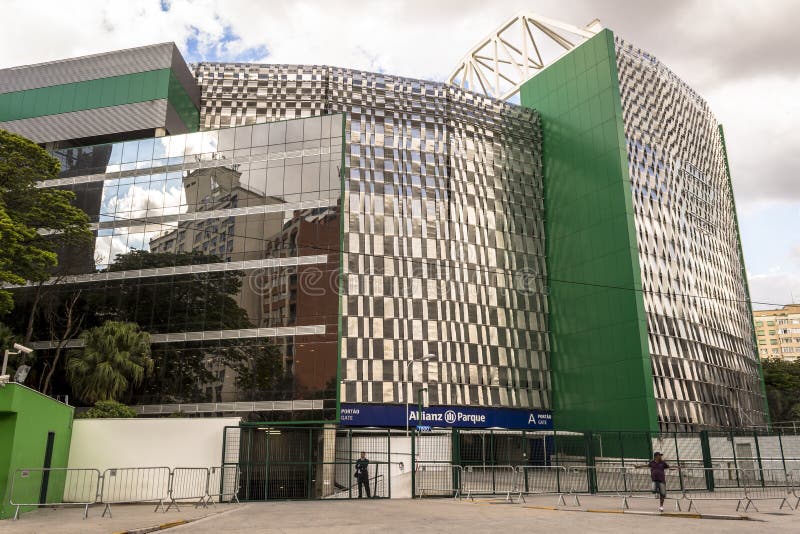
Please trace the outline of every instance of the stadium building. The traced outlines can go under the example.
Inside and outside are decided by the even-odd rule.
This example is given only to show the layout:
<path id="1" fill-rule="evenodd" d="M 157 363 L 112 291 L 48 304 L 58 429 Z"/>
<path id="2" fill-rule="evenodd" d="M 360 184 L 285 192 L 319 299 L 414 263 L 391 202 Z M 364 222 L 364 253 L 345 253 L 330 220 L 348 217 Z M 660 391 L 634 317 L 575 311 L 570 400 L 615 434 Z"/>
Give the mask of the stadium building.
<path id="1" fill-rule="evenodd" d="M 767 413 L 722 129 L 701 97 L 656 59 L 596 25 L 572 28 L 539 18 L 517 19 L 559 45 L 552 61 L 536 60 L 496 35 L 508 57 L 495 56 L 493 86 L 480 45 L 470 53 L 447 84 L 328 66 L 184 62 L 173 43 L 0 70 L 0 127 L 39 142 L 62 162 L 61 177 L 41 185 L 75 190 L 78 205 L 90 215 L 96 236 L 93 249 L 64 251 L 53 283 L 16 289 L 15 327 L 22 328 L 33 313 L 35 350 L 61 352 L 82 345 L 54 316 L 64 315 L 65 304 L 85 328 L 113 319 L 136 322 L 151 335 L 156 371 L 127 401 L 141 414 L 241 415 L 250 421 L 291 421 L 402 428 L 408 424 L 473 428 L 666 431 L 766 425 Z M 60 394 L 72 393 L 62 377 L 55 384 Z"/>

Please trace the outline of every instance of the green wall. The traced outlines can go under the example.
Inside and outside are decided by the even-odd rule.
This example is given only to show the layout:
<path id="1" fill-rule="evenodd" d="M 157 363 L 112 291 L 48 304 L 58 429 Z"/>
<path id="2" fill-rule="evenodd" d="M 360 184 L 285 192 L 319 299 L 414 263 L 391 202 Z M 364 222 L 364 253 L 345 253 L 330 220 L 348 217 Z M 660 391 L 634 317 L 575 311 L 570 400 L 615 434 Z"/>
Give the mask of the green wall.
<path id="1" fill-rule="evenodd" d="M 39 88 L 0 94 L 0 122 L 16 120 L 155 100 L 167 99 L 190 131 L 197 131 L 199 123 L 199 111 L 170 68 Z"/>
<path id="2" fill-rule="evenodd" d="M 543 130 L 543 162 L 549 296 L 554 425 L 560 430 L 658 430 L 640 272 L 619 89 L 613 33 L 605 29 L 527 81 L 521 89 L 521 104 L 540 111 Z"/>
<path id="3" fill-rule="evenodd" d="M 48 432 L 55 432 L 51 467 L 67 467 L 71 436 L 73 409 L 68 406 L 21 385 L 12 383 L 0 388 L 0 520 L 13 516 L 14 508 L 9 505 L 11 478 L 16 469 L 43 467 Z M 15 495 L 24 498 L 29 502 L 38 502 L 41 483 L 41 474 L 32 472 L 22 485 L 17 484 L 22 491 L 15 490 Z M 48 487 L 48 499 L 55 499 L 63 490 L 63 477 L 53 477 Z M 60 478 L 62 485 L 57 484 Z"/>

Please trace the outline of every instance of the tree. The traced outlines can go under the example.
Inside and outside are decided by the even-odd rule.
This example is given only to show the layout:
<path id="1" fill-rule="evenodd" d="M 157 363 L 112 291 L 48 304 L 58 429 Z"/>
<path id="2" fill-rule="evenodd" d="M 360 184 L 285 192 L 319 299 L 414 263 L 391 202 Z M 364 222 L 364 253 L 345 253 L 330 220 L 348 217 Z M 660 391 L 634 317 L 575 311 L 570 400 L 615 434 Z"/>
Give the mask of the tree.
<path id="1" fill-rule="evenodd" d="M 93 237 L 86 213 L 71 204 L 75 197 L 74 192 L 58 189 L 37 187 L 38 182 L 56 178 L 60 167 L 59 162 L 40 147 L 26 138 L 0 129 L 0 281 L 10 284 L 20 285 L 26 282 L 43 282 L 51 276 L 53 267 L 57 265 L 57 250 L 65 245 L 86 246 L 91 244 Z M 13 307 L 12 297 L 8 291 L 0 289 L 0 315 L 8 313 Z"/>
<path id="2" fill-rule="evenodd" d="M 87 330 L 81 336 L 84 342 L 84 348 L 71 351 L 67 366 L 67 375 L 71 383 L 73 391 L 83 402 L 92 403 L 105 400 L 119 400 L 132 394 L 133 389 L 142 385 L 145 378 L 153 372 L 149 333 L 141 332 L 137 324 L 108 321 L 101 326 Z"/>
<path id="3" fill-rule="evenodd" d="M 788 361 L 777 359 L 762 360 L 762 366 L 771 419 L 774 422 L 794 420 L 800 419 L 800 360 Z"/>
<path id="4" fill-rule="evenodd" d="M 135 418 L 136 414 L 135 410 L 119 402 L 111 400 L 105 401 L 97 401 L 94 406 L 77 417 L 83 419 L 106 418 Z"/>

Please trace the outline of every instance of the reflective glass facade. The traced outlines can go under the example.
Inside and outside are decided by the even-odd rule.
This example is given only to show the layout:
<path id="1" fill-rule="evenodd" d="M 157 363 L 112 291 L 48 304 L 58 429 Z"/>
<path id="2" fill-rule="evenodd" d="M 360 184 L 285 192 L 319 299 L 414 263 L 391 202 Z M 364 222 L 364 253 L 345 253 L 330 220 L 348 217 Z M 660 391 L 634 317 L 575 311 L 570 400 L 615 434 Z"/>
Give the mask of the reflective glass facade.
<path id="1" fill-rule="evenodd" d="M 342 402 L 400 403 L 415 399 L 412 393 L 425 384 L 431 404 L 550 408 L 549 377 L 539 125 L 537 113 L 437 83 L 328 67 L 233 64 L 200 64 L 195 71 L 202 90 L 201 124 L 207 127 L 231 126 L 344 111 L 346 144 L 343 209 Z"/>
<path id="2" fill-rule="evenodd" d="M 61 177 L 41 185 L 74 190 L 77 204 L 89 214 L 96 236 L 93 248 L 63 251 L 58 280 L 42 289 L 33 347 L 54 350 L 63 324 L 58 320 L 50 332 L 47 313 L 63 313 L 64 303 L 76 298 L 75 315 L 87 328 L 111 319 L 135 322 L 152 336 L 157 375 L 129 400 L 148 412 L 170 411 L 164 406 L 181 403 L 180 411 L 245 411 L 270 412 L 269 418 L 282 417 L 294 411 L 304 411 L 303 417 L 334 417 L 337 366 L 340 221 L 339 206 L 343 149 L 343 115 L 335 114 L 322 117 L 143 140 L 56 150 L 53 154 L 63 163 Z M 20 317 L 37 295 L 36 287 L 18 290 Z"/>

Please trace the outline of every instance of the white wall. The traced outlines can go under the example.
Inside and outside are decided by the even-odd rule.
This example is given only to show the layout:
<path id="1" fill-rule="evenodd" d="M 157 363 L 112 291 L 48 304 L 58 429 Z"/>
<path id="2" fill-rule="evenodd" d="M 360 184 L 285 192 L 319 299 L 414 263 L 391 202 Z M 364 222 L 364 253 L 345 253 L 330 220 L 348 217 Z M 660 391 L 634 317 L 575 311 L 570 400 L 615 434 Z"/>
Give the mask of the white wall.
<path id="1" fill-rule="evenodd" d="M 203 467 L 220 466 L 222 459 L 223 427 L 228 426 L 238 426 L 240 418 L 133 418 L 129 419 L 74 419 L 68 468 L 96 468 L 102 471 L 108 468 L 139 467 Z"/>

